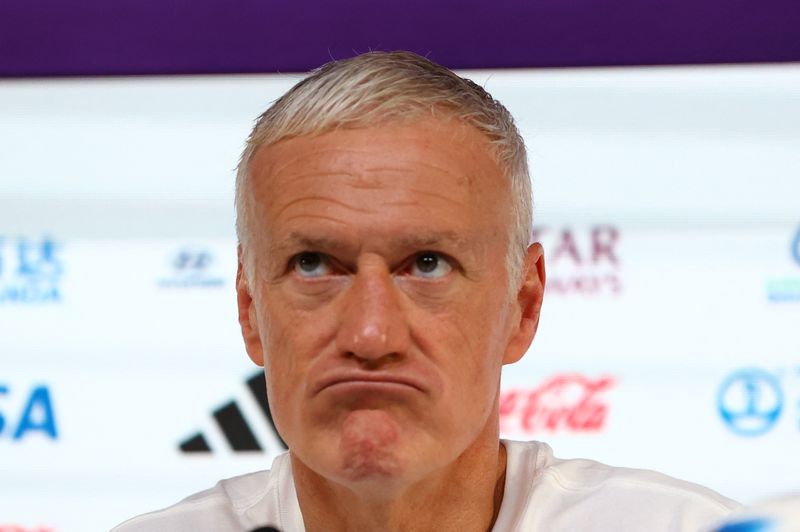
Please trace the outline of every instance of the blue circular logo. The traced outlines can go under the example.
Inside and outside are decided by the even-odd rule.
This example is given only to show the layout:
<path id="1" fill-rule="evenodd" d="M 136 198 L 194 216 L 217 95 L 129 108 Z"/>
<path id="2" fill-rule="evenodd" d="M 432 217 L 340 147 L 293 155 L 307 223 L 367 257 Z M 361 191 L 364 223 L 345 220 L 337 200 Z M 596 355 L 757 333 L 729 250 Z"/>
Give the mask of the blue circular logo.
<path id="1" fill-rule="evenodd" d="M 755 518 L 741 521 L 737 521 L 724 525 L 720 528 L 717 529 L 713 532 L 775 532 L 776 530 L 774 521 L 764 518 Z"/>
<path id="2" fill-rule="evenodd" d="M 775 425 L 783 409 L 784 397 L 778 380 L 771 374 L 763 370 L 755 368 L 749 368 L 736 371 L 723 382 L 718 393 L 717 404 L 719 412 L 723 420 L 732 431 L 743 436 L 758 436 L 767 432 Z"/>
<path id="3" fill-rule="evenodd" d="M 798 230 L 792 242 L 791 251 L 792 251 L 792 255 L 795 261 L 800 266 L 800 227 Z"/>

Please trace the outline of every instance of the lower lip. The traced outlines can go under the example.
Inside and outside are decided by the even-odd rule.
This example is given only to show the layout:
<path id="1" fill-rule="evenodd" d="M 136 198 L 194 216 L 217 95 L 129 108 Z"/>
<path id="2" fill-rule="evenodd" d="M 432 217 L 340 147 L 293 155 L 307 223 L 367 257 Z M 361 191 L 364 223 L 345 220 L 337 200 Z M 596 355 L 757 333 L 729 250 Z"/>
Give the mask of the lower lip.
<path id="1" fill-rule="evenodd" d="M 346 394 L 372 393 L 379 394 L 408 394 L 420 392 L 418 388 L 404 383 L 381 381 L 369 381 L 355 380 L 353 381 L 344 381 L 335 383 L 324 388 L 320 392 L 326 392 Z"/>

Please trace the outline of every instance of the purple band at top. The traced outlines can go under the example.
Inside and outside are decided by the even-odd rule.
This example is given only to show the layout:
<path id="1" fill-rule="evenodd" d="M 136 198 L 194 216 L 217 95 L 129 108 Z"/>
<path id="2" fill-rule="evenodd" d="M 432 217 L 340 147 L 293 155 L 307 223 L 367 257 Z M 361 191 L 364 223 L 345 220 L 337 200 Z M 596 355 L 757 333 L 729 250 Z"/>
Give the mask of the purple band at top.
<path id="1" fill-rule="evenodd" d="M 307 2 L 284 0 L 7 0 L 0 2 L 0 76 L 184 74 L 306 71 L 333 58 L 343 58 L 372 49 L 405 49 L 415 51 L 452 68 L 559 67 L 770 62 L 800 61 L 800 3 L 796 0 L 647 0 L 360 0 Z"/>

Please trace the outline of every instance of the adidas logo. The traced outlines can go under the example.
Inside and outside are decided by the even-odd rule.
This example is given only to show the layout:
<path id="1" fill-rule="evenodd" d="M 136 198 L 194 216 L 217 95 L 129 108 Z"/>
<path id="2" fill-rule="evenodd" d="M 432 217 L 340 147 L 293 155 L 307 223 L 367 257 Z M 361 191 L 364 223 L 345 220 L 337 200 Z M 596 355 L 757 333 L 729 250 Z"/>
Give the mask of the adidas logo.
<path id="1" fill-rule="evenodd" d="M 246 386 L 258 407 L 257 419 L 249 422 L 243 412 L 248 411 L 233 399 L 212 412 L 214 423 L 220 431 L 228 445 L 234 452 L 243 452 L 247 451 L 266 452 L 271 446 L 273 451 L 282 452 L 288 448 L 278 433 L 274 423 L 268 403 L 265 376 L 261 370 L 246 380 Z M 199 432 L 183 440 L 179 445 L 180 451 L 184 453 L 209 453 L 213 452 L 204 433 Z M 271 445 L 266 445 L 263 436 L 261 443 L 254 432 L 254 426 L 265 421 L 266 427 L 275 442 Z M 276 442 L 281 449 L 274 449 Z"/>

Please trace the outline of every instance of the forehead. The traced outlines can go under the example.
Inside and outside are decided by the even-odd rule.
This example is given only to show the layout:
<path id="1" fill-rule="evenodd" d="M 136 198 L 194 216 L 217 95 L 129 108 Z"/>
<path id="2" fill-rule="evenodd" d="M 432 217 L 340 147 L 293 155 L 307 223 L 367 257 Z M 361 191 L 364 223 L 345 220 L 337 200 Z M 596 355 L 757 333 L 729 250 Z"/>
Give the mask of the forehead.
<path id="1" fill-rule="evenodd" d="M 497 163 L 489 140 L 475 128 L 454 119 L 423 119 L 413 123 L 391 124 L 366 128 L 336 130 L 322 135 L 293 138 L 259 149 L 251 165 L 251 188 L 256 204 L 256 219 L 264 222 L 270 232 L 278 228 L 293 231 L 312 223 L 354 226 L 360 231 L 397 228 L 388 226 L 406 225 L 421 230 L 420 223 L 439 225 L 442 231 L 458 232 L 473 227 L 508 223 L 510 185 Z"/>

